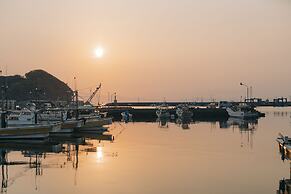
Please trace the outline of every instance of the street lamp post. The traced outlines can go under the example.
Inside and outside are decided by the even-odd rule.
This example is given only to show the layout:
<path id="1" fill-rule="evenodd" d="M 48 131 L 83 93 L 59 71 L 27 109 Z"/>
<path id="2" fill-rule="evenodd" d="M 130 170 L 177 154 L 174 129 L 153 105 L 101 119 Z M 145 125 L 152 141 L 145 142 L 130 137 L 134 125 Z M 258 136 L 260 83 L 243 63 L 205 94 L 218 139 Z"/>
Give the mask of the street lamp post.
<path id="1" fill-rule="evenodd" d="M 248 85 L 245 84 L 241 82 L 240 84 L 241 86 L 245 86 L 246 88 L 246 95 L 245 102 L 249 97 L 249 89 Z"/>
<path id="2" fill-rule="evenodd" d="M 115 91 L 112 95 L 111 93 L 111 104 L 113 101 L 116 105 L 117 101 L 117 96 Z M 114 99 L 113 97 L 114 95 Z"/>

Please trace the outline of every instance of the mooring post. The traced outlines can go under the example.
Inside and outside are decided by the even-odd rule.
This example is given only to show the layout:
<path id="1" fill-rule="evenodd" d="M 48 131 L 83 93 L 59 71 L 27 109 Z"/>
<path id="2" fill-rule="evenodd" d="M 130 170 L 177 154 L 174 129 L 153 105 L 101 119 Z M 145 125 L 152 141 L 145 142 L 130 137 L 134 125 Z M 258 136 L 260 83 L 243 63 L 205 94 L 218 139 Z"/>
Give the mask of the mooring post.
<path id="1" fill-rule="evenodd" d="M 7 127 L 6 118 L 6 114 L 7 113 L 3 112 L 1 114 L 1 128 L 6 128 Z"/>
<path id="2" fill-rule="evenodd" d="M 37 120 L 38 115 L 36 111 L 34 114 L 34 119 L 36 125 L 38 121 Z"/>

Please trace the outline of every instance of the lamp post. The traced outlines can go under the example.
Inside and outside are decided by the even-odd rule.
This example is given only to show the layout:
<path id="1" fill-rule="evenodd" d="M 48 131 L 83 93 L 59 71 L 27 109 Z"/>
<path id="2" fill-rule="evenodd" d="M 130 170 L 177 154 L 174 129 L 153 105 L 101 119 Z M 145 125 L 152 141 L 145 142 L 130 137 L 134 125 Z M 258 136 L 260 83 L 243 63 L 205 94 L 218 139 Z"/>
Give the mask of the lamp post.
<path id="1" fill-rule="evenodd" d="M 111 93 L 111 104 L 113 102 L 115 105 L 117 102 L 117 96 L 115 91 L 112 95 Z M 114 99 L 113 97 L 114 95 Z"/>
<path id="2" fill-rule="evenodd" d="M 241 86 L 245 86 L 246 88 L 246 95 L 245 102 L 249 97 L 249 89 L 248 85 L 245 84 L 241 82 L 240 84 Z"/>

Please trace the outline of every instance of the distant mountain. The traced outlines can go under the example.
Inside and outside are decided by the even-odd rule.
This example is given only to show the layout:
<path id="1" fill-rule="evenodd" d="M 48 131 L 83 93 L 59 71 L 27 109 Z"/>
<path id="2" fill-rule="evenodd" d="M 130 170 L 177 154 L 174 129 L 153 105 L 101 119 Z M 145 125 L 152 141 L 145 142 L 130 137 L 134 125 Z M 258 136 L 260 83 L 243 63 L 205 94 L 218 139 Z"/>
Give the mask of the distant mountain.
<path id="1" fill-rule="evenodd" d="M 4 85 L 7 85 L 7 95 L 8 99 L 11 99 L 19 101 L 36 100 L 34 99 L 43 100 L 66 100 L 70 99 L 73 93 L 72 89 L 66 84 L 54 76 L 50 74 L 43 70 L 34 70 L 26 73 L 24 77 L 19 75 L 9 76 L 0 76 L 0 83 L 2 94 L 5 89 Z"/>

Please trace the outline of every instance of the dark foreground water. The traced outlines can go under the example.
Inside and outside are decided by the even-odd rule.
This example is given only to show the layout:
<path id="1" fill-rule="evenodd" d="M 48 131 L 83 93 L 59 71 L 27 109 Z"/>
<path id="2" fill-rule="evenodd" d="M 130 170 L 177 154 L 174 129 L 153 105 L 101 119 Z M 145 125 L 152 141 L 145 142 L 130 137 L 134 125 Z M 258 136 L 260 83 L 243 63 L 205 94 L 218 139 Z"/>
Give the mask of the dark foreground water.
<path id="1" fill-rule="evenodd" d="M 157 123 L 150 122 L 130 123 L 114 123 L 110 128 L 110 134 L 115 135 L 115 140 L 110 142 L 110 136 L 91 136 L 92 140 L 88 139 L 90 134 L 79 135 L 81 138 L 67 139 L 55 139 L 53 143 L 49 144 L 41 142 L 36 142 L 12 144 L 1 144 L 1 177 L 2 187 L 1 192 L 11 194 L 26 193 L 59 194 L 128 193 L 166 193 L 170 194 L 183 193 L 218 193 L 225 194 L 276 193 L 281 179 L 290 177 L 290 165 L 288 160 L 282 161 L 275 139 L 280 132 L 291 136 L 291 108 L 261 108 L 260 110 L 266 113 L 266 117 L 249 123 L 233 119 L 222 122 L 194 122 L 188 126 L 169 123 L 162 127 Z"/>

